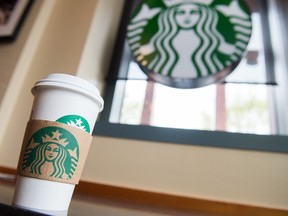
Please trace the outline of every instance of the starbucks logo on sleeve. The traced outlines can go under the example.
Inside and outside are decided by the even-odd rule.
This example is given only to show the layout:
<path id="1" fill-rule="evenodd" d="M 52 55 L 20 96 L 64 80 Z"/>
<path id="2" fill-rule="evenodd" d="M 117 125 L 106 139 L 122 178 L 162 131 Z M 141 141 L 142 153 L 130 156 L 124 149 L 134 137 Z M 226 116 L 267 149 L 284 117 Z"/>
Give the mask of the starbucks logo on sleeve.
<path id="1" fill-rule="evenodd" d="M 53 126 L 49 127 L 45 127 L 35 132 L 32 136 L 28 141 L 24 150 L 22 164 L 22 173 L 31 176 L 36 176 L 40 178 L 49 179 L 61 179 L 68 180 L 72 178 L 78 164 L 79 156 L 79 146 L 77 141 L 75 137 L 68 131 L 60 127 Z"/>
<path id="2" fill-rule="evenodd" d="M 135 9 L 130 19 L 127 30 L 127 37 L 130 48 L 135 59 L 144 72 L 153 79 L 161 83 L 175 87 L 186 88 L 203 86 L 220 80 L 226 77 L 240 61 L 251 37 L 252 29 L 251 13 L 246 4 L 241 0 L 143 0 Z"/>

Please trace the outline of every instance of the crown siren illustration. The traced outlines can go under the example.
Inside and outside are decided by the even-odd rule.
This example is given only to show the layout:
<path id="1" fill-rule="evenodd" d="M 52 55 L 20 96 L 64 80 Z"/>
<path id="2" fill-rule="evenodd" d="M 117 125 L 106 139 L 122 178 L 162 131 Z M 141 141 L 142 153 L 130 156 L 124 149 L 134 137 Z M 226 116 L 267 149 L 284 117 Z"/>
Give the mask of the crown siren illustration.
<path id="1" fill-rule="evenodd" d="M 223 81 L 237 66 L 243 57 L 252 33 L 252 25 L 251 12 L 249 8 L 243 0 L 143 0 L 135 9 L 130 19 L 127 29 L 127 37 L 129 45 L 135 61 L 146 75 L 152 80 L 168 86 L 179 88 L 195 88 L 217 83 Z"/>
<path id="2" fill-rule="evenodd" d="M 163 1 L 166 6 L 169 7 L 180 4 L 187 3 L 198 3 L 206 5 L 210 5 L 214 0 L 165 0 Z"/>
<path id="3" fill-rule="evenodd" d="M 77 138 L 72 133 L 72 132 L 67 129 L 56 126 L 43 126 L 40 124 L 38 124 L 39 129 L 28 139 L 29 136 L 23 141 L 28 143 L 23 153 L 23 157 L 20 172 L 24 175 L 40 178 L 53 180 L 57 181 L 68 180 L 74 181 L 73 178 L 75 172 L 77 172 L 78 163 L 80 159 L 80 150 Z M 33 127 L 33 122 L 31 124 Z"/>

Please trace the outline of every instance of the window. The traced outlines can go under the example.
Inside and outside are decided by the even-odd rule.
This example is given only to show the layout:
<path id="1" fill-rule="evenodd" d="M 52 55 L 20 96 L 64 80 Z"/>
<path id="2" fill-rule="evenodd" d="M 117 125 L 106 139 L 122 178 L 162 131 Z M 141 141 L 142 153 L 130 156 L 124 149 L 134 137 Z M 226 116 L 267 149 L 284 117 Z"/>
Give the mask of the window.
<path id="1" fill-rule="evenodd" d="M 127 127 L 135 131 L 141 130 L 136 134 L 149 134 L 150 138 L 157 136 L 152 134 L 161 131 L 162 135 L 169 132 L 194 134 L 203 131 L 213 136 L 211 131 L 219 131 L 222 136 L 226 134 L 243 134 L 242 138 L 248 134 L 268 135 L 277 134 L 277 127 L 274 98 L 272 93 L 276 85 L 274 73 L 274 63 L 271 54 L 271 47 L 266 5 L 263 6 L 263 1 L 248 1 L 253 11 L 252 17 L 253 25 L 252 37 L 247 48 L 247 53 L 235 70 L 221 83 L 206 86 L 201 88 L 187 89 L 172 88 L 152 81 L 142 72 L 138 65 L 132 58 L 129 48 L 125 39 L 126 27 L 129 17 L 124 16 L 120 34 L 115 53 L 107 81 L 107 88 L 105 100 L 107 106 L 101 116 L 100 122 L 104 122 L 119 127 Z M 131 2 L 127 1 L 125 11 L 130 11 L 133 6 Z M 244 144 L 245 148 L 251 149 L 255 147 Z M 181 141 L 176 138 L 175 142 L 182 143 L 187 141 Z M 129 134 L 134 138 L 138 136 Z M 126 137 L 125 133 L 121 135 L 120 136 Z M 222 133 L 224 131 L 232 133 Z M 262 148 L 266 148 L 263 143 Z"/>

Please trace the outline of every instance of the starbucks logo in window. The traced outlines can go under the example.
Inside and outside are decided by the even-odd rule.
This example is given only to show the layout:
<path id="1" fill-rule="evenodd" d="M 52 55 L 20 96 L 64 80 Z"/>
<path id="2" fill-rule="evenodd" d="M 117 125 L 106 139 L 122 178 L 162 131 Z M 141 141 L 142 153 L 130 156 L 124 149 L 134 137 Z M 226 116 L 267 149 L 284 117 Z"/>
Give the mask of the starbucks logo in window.
<path id="1" fill-rule="evenodd" d="M 37 176 L 41 178 L 56 179 L 71 179 L 77 166 L 79 158 L 79 148 L 78 143 L 74 136 L 68 131 L 62 128 L 54 126 L 49 127 L 45 127 L 35 132 L 29 140 L 26 146 L 23 157 L 22 166 L 22 172 L 25 174 Z"/>
<path id="2" fill-rule="evenodd" d="M 134 12 L 131 17 L 128 27 L 127 36 L 132 53 L 141 68 L 153 79 L 167 85 L 186 88 L 203 86 L 220 80 L 227 76 L 239 62 L 250 39 L 252 29 L 251 14 L 246 4 L 240 0 L 144 0 L 136 7 Z"/>

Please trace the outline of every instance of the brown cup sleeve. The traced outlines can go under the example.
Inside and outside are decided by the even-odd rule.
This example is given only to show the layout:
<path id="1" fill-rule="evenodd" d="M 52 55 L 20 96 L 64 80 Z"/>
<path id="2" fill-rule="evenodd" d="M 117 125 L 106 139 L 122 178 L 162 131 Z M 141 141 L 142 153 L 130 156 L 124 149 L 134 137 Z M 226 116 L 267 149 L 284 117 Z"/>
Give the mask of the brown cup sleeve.
<path id="1" fill-rule="evenodd" d="M 92 139 L 90 134 L 79 128 L 61 123 L 57 122 L 42 120 L 30 120 L 27 125 L 22 145 L 17 171 L 19 175 L 52 181 L 73 184 L 78 184 L 88 153 Z"/>

